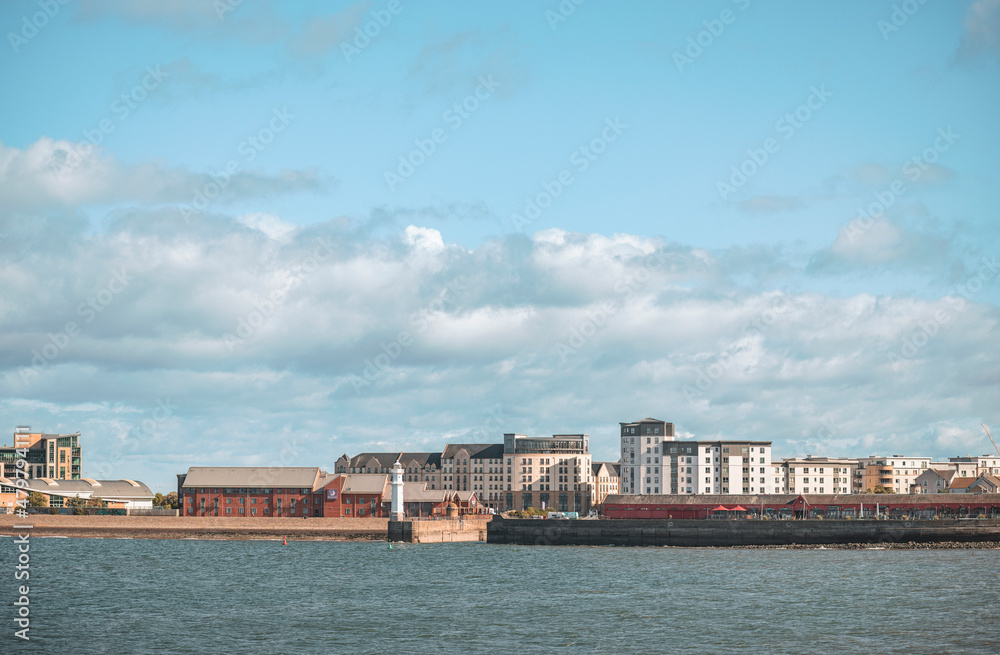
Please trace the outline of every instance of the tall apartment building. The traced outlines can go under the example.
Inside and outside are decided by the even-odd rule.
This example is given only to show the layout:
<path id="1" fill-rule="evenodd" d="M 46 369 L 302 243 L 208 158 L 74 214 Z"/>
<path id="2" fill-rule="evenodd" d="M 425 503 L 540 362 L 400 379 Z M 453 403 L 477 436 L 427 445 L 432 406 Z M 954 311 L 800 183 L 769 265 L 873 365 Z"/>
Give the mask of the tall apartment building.
<path id="1" fill-rule="evenodd" d="M 774 475 L 771 466 L 771 442 L 759 441 L 675 441 L 673 424 L 650 418 L 621 424 L 621 494 L 749 494 L 774 493 Z"/>
<path id="2" fill-rule="evenodd" d="M 917 484 L 915 479 L 930 467 L 931 457 L 909 457 L 897 455 L 891 457 L 883 456 L 873 456 L 858 459 L 858 467 L 854 474 L 853 492 L 858 493 L 873 490 L 877 485 L 881 485 L 893 493 L 902 494 L 911 493 L 911 487 Z"/>
<path id="3" fill-rule="evenodd" d="M 674 441 L 674 424 L 652 418 L 646 418 L 635 422 L 620 423 L 621 448 L 620 453 L 620 491 L 624 494 L 660 493 L 666 484 L 661 482 L 664 478 L 662 459 L 662 443 Z M 649 480 L 648 484 L 643 484 L 643 480 Z"/>
<path id="4" fill-rule="evenodd" d="M 775 486 L 775 493 L 804 494 L 849 494 L 854 493 L 855 472 L 858 468 L 858 460 L 850 458 L 840 458 L 813 456 L 802 458 L 787 458 L 775 466 L 780 470 L 779 476 L 783 478 L 781 486 Z"/>
<path id="5" fill-rule="evenodd" d="M 504 488 L 499 505 L 500 509 L 507 510 L 545 507 L 560 511 L 589 512 L 591 503 L 592 465 L 589 449 L 589 434 L 554 435 L 550 438 L 531 437 L 521 434 L 505 433 L 503 448 Z"/>
<path id="6" fill-rule="evenodd" d="M 30 426 L 18 426 L 14 431 L 14 445 L 0 447 L 0 476 L 10 478 L 17 477 L 17 460 L 21 458 L 17 450 L 26 449 L 25 466 L 26 472 L 23 477 L 77 480 L 81 479 L 82 453 L 79 440 L 80 433 L 66 434 L 49 434 L 31 431 Z"/>

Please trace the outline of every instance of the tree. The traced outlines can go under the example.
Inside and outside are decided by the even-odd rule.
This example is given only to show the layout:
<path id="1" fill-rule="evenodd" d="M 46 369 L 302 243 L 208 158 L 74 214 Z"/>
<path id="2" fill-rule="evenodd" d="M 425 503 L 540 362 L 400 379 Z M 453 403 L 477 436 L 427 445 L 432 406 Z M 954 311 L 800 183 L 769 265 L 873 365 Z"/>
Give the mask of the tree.
<path id="1" fill-rule="evenodd" d="M 173 491 L 166 494 L 163 498 L 163 503 L 166 508 L 173 509 L 177 509 L 178 505 L 178 499 L 177 492 Z"/>
<path id="2" fill-rule="evenodd" d="M 152 502 L 154 506 L 160 506 L 164 505 L 164 498 L 163 493 L 157 492 L 153 498 Z"/>
<path id="3" fill-rule="evenodd" d="M 28 507 L 45 507 L 49 506 L 49 502 L 48 497 L 41 493 L 32 491 L 28 494 Z"/>
<path id="4" fill-rule="evenodd" d="M 879 484 L 874 489 L 874 494 L 891 494 L 894 492 L 890 489 L 886 489 L 883 485 Z"/>

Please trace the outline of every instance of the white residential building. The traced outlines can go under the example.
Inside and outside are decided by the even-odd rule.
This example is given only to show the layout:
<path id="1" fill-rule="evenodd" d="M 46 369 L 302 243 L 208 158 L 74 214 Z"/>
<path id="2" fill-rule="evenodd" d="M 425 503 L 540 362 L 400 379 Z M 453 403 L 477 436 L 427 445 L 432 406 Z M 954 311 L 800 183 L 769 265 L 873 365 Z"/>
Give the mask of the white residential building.
<path id="1" fill-rule="evenodd" d="M 775 493 L 773 470 L 771 466 L 771 442 L 757 441 L 675 441 L 673 424 L 650 418 L 621 425 L 621 493 L 626 494 L 764 494 Z"/>

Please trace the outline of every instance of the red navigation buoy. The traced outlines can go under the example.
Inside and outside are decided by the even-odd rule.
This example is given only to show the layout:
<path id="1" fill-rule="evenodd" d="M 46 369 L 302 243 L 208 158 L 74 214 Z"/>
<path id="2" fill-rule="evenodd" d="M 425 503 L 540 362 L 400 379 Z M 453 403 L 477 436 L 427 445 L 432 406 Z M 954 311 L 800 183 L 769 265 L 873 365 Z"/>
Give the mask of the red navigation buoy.
<path id="1" fill-rule="evenodd" d="M 283 537 L 283 545 L 287 545 L 287 539 Z"/>

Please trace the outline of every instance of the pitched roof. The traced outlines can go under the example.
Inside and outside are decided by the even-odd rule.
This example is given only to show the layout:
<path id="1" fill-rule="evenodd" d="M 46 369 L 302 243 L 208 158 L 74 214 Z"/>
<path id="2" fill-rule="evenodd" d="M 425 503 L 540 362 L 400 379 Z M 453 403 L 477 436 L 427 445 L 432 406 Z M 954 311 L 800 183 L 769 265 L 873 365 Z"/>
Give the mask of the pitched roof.
<path id="1" fill-rule="evenodd" d="M 313 488 L 317 480 L 323 472 L 317 467 L 190 467 L 183 484 L 184 487 L 290 487 Z"/>
<path id="2" fill-rule="evenodd" d="M 399 462 L 406 468 L 410 466 L 416 466 L 420 468 L 425 468 L 429 465 L 435 468 L 440 468 L 441 464 L 441 453 L 423 452 L 416 452 L 412 453 L 399 453 Z"/>
<path id="3" fill-rule="evenodd" d="M 971 486 L 990 488 L 996 488 L 1000 487 L 1000 479 L 991 475 L 980 475 Z"/>
<path id="4" fill-rule="evenodd" d="M 454 459 L 458 451 L 463 449 L 468 453 L 470 457 L 474 457 L 478 453 L 489 448 L 496 446 L 498 444 L 446 444 L 444 451 L 442 453 L 442 459 Z M 502 449 L 502 444 L 500 446 Z"/>
<path id="5" fill-rule="evenodd" d="M 388 478 L 388 474 L 342 474 L 345 479 L 342 488 L 342 493 L 352 493 L 383 494 Z"/>
<path id="6" fill-rule="evenodd" d="M 951 482 L 949 486 L 950 489 L 966 489 L 972 485 L 977 479 L 973 477 L 955 477 Z"/>
<path id="7" fill-rule="evenodd" d="M 362 453 L 351 458 L 347 466 L 349 468 L 365 468 L 372 467 L 389 469 L 402 454 L 399 452 L 383 452 L 379 453 Z"/>
<path id="8" fill-rule="evenodd" d="M 503 444 L 489 444 L 484 448 L 470 455 L 471 458 L 476 459 L 499 459 L 503 458 L 504 452 L 504 448 Z"/>

